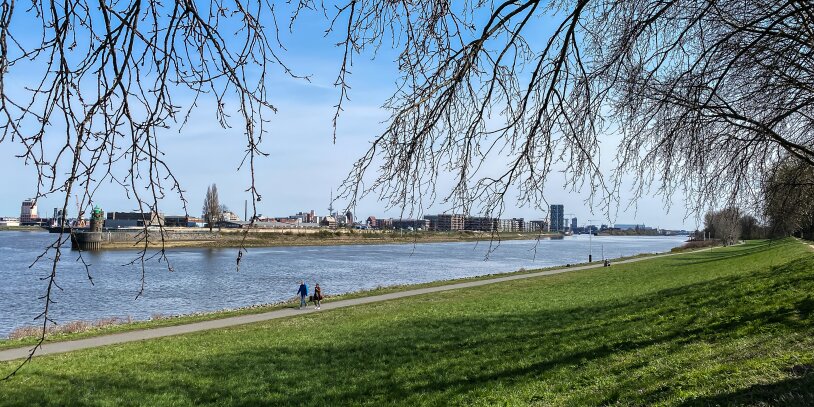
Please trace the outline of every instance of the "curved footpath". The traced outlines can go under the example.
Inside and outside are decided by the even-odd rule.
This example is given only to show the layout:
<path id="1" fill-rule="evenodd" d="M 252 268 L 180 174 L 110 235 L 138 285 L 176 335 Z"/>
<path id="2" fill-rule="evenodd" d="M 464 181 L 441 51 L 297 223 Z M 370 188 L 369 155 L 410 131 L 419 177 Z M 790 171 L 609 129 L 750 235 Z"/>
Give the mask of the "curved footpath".
<path id="1" fill-rule="evenodd" d="M 37 350 L 35 356 L 63 353 L 83 349 L 177 335 L 254 323 L 316 312 L 323 312 L 335 309 L 439 292 L 486 285 L 515 280 L 526 279 L 588 269 L 601 268 L 603 263 L 593 264 L 555 269 L 532 273 L 506 276 L 483 280 L 410 290 L 359 298 L 322 303 L 321 310 L 316 310 L 312 307 L 304 310 L 289 308 L 257 314 L 239 316 L 180 325 L 126 332 L 70 341 L 47 343 Z M 31 350 L 31 346 L 0 351 L 0 361 L 6 361 L 27 358 Z M 612 262 L 614 264 L 622 264 L 675 255 L 684 253 L 668 253 Z"/>

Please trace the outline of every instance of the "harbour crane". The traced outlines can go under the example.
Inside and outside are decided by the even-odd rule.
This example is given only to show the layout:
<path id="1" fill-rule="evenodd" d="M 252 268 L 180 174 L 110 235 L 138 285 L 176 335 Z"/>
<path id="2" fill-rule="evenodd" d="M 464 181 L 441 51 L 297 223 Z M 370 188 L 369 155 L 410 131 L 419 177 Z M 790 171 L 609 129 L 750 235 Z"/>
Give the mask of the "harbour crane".
<path id="1" fill-rule="evenodd" d="M 85 222 L 84 216 L 78 197 L 79 196 L 75 194 L 76 205 L 77 209 L 77 217 L 75 222 L 74 223 L 74 227 L 79 228 L 84 228 L 87 226 Z"/>

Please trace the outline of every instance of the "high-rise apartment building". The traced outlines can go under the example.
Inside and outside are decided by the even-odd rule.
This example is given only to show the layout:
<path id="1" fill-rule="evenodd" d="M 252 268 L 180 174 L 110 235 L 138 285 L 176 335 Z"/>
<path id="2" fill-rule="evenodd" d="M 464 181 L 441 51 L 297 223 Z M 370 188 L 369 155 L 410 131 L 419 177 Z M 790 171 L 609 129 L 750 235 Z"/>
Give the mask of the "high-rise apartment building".
<path id="1" fill-rule="evenodd" d="M 439 231 L 459 231 L 464 230 L 465 220 L 464 215 L 448 214 L 439 214 L 435 220 L 437 223 L 433 224 L 433 219 L 429 219 L 430 221 L 430 226 Z"/>
<path id="2" fill-rule="evenodd" d="M 560 204 L 551 204 L 550 207 L 550 214 L 549 231 L 554 232 L 561 232 L 565 231 L 564 205 Z"/>

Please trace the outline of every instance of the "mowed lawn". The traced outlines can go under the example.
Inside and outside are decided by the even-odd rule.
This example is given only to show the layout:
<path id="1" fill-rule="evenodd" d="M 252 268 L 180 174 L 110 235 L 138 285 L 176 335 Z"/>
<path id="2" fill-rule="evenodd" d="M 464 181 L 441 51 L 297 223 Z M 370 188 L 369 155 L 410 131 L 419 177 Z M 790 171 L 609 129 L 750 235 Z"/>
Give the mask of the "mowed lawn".
<path id="1" fill-rule="evenodd" d="M 373 304 L 233 328 L 37 358 L 11 381 L 0 383 L 0 405 L 189 405 L 193 404 L 254 405 L 602 405 L 814 405 L 814 254 L 808 245 L 789 239 L 781 241 L 751 242 L 744 245 L 586 271 L 575 272 Z M 0 363 L 0 374 L 11 370 L 16 363 Z"/>

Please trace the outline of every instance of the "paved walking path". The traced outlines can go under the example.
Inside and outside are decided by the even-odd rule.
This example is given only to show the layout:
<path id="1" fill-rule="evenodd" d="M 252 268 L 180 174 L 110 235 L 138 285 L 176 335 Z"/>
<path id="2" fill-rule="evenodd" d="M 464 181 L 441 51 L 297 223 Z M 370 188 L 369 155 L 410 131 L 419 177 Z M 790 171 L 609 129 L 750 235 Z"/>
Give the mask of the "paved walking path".
<path id="1" fill-rule="evenodd" d="M 257 314 L 239 316 L 173 326 L 126 332 L 82 339 L 78 340 L 46 343 L 36 352 L 36 356 L 68 352 L 83 349 L 177 335 L 241 325 L 318 312 L 324 312 L 329 310 L 433 293 L 492 284 L 509 281 L 552 275 L 572 271 L 599 268 L 604 265 L 600 264 L 594 264 L 561 268 L 526 274 L 520 274 L 475 281 L 403 291 L 380 295 L 323 303 L 319 311 L 312 307 L 304 310 L 289 308 Z M 25 347 L 0 351 L 0 361 L 6 361 L 27 358 L 32 347 Z M 662 254 L 613 262 L 613 264 L 621 264 L 674 255 L 673 253 Z"/>

